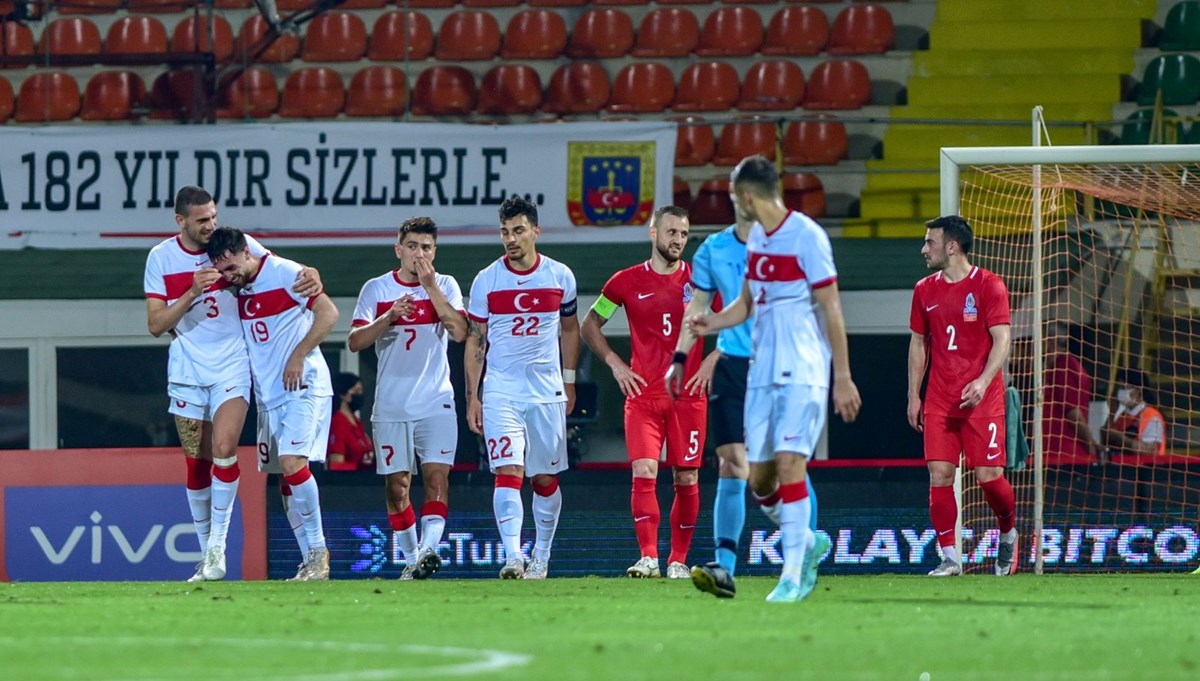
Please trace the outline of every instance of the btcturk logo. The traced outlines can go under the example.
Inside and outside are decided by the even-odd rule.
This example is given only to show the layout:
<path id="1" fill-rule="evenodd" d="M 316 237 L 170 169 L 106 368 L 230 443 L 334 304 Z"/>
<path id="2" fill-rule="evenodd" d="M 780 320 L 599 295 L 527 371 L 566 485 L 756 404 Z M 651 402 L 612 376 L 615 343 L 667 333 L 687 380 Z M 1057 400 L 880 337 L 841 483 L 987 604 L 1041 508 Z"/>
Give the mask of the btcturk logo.
<path id="1" fill-rule="evenodd" d="M 654 203 L 654 188 L 655 144 L 651 142 L 573 142 L 568 145 L 568 213 L 573 224 L 579 226 L 604 226 L 642 224 L 649 219 Z"/>
<path id="2" fill-rule="evenodd" d="M 354 537 L 363 541 L 359 546 L 359 553 L 365 557 L 355 561 L 350 568 L 352 572 L 362 572 L 377 573 L 388 563 L 389 537 L 375 525 L 364 527 L 355 525 L 350 528 Z"/>

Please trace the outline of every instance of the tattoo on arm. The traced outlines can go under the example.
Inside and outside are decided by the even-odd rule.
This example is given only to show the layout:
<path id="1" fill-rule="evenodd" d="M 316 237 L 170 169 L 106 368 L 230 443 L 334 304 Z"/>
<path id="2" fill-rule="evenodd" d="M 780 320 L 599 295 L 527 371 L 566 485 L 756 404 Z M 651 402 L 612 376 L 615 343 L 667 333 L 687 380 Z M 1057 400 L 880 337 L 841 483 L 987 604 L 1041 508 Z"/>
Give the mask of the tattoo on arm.
<path id="1" fill-rule="evenodd" d="M 608 319 L 601 316 L 602 315 L 597 314 L 595 310 L 589 310 L 587 314 L 587 318 L 595 322 L 599 327 L 603 327 L 607 323 Z"/>
<path id="2" fill-rule="evenodd" d="M 480 362 L 484 361 L 486 352 L 486 339 L 483 333 L 483 326 L 479 323 L 473 320 L 468 319 L 468 337 L 475 339 L 475 359 Z"/>

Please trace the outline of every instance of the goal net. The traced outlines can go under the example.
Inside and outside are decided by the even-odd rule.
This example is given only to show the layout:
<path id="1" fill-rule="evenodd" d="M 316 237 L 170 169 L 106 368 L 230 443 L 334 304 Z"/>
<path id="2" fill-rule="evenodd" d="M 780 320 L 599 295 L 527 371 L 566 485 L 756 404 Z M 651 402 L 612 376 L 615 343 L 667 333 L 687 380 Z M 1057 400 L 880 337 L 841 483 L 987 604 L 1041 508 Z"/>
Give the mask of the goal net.
<path id="1" fill-rule="evenodd" d="M 1197 524 L 1200 519 L 1200 146 L 1155 146 L 964 148 L 942 150 L 942 213 L 961 213 L 974 228 L 973 262 L 1000 275 L 1008 285 L 1013 313 L 1013 345 L 1005 379 L 1021 406 L 1011 410 L 1030 453 L 1022 460 L 1018 438 L 1009 436 L 1009 477 L 1017 494 L 1022 570 L 1180 570 L 1200 558 Z M 963 473 L 961 553 L 966 568 L 978 570 L 993 563 L 998 537 L 993 516 L 969 471 Z"/>

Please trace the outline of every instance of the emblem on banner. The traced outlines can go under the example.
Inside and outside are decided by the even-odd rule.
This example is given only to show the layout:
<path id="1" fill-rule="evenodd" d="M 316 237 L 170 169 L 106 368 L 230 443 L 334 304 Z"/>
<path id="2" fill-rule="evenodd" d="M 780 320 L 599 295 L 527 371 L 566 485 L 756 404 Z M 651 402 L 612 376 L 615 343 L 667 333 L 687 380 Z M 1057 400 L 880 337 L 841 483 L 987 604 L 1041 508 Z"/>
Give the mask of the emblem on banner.
<path id="1" fill-rule="evenodd" d="M 655 171 L 655 143 L 651 141 L 639 142 L 572 142 L 568 144 L 567 208 L 572 224 L 579 226 L 603 226 L 643 224 L 649 220 L 654 207 Z"/>

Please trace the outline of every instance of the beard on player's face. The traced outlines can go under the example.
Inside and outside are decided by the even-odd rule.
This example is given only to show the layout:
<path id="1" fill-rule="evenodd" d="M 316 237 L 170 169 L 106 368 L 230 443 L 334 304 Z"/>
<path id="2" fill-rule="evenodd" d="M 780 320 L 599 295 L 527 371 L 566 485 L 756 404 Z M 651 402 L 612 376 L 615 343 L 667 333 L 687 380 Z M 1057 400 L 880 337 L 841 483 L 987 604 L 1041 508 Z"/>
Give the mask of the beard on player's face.
<path id="1" fill-rule="evenodd" d="M 655 249 L 661 258 L 662 258 L 669 264 L 673 264 L 679 261 L 682 255 L 682 248 L 673 248 L 672 244 L 668 241 L 660 241 L 655 243 Z"/>

